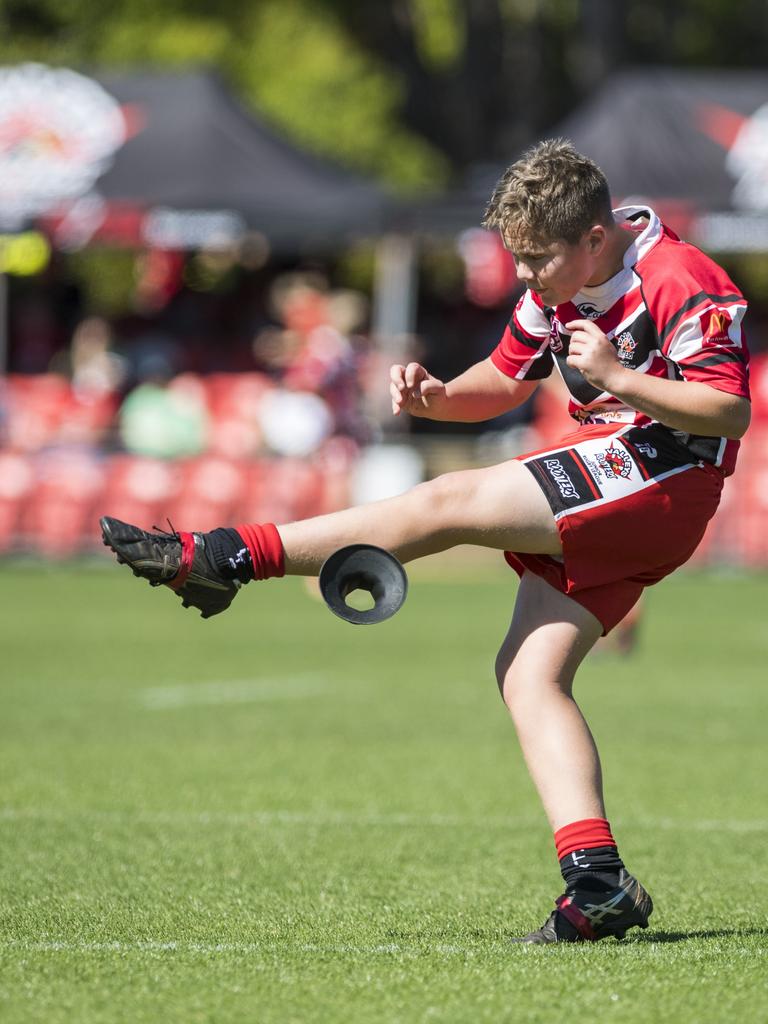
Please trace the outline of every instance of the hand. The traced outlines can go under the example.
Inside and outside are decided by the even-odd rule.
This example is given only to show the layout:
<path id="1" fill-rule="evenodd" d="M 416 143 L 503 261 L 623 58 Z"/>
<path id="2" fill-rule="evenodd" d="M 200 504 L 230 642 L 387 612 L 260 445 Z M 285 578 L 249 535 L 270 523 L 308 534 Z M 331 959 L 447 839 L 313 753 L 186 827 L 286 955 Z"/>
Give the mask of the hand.
<path id="1" fill-rule="evenodd" d="M 445 383 L 429 374 L 427 370 L 418 363 L 413 362 L 405 366 L 394 364 L 390 371 L 390 393 L 392 401 L 392 410 L 395 417 L 404 411 L 414 416 L 429 418 L 430 408 L 438 400 L 445 397 Z"/>
<path id="2" fill-rule="evenodd" d="M 565 327 L 571 334 L 567 364 L 578 370 L 587 381 L 595 387 L 610 394 L 614 394 L 620 376 L 628 371 L 622 366 L 615 349 L 607 337 L 592 320 L 580 319 L 568 322 Z"/>

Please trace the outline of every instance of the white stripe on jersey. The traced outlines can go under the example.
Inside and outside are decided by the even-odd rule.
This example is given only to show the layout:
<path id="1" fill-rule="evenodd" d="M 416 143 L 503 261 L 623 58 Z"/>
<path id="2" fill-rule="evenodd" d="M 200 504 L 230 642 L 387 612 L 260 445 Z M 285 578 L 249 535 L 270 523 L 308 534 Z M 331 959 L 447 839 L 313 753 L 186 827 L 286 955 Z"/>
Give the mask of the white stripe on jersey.
<path id="1" fill-rule="evenodd" d="M 614 337 L 631 325 L 637 317 L 646 311 L 646 305 L 644 301 L 641 301 L 624 320 L 606 335 L 609 339 Z"/>
<path id="2" fill-rule="evenodd" d="M 549 351 L 549 335 L 546 336 L 538 350 L 533 353 L 530 359 L 525 362 L 513 379 L 519 380 L 523 380 L 533 364 Z"/>
<path id="3" fill-rule="evenodd" d="M 525 333 L 533 338 L 544 338 L 549 339 L 550 331 L 550 323 L 543 311 L 536 303 L 530 290 L 526 289 L 514 312 L 514 317 L 518 325 Z"/>

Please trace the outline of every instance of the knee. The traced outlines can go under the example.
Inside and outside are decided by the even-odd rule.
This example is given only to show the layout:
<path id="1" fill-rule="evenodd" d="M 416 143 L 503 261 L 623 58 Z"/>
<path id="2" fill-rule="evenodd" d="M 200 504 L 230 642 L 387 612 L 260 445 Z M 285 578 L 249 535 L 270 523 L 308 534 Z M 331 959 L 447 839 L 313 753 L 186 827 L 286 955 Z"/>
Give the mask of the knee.
<path id="1" fill-rule="evenodd" d="M 525 688 L 513 661 L 509 661 L 509 652 L 507 651 L 497 657 L 495 667 L 495 675 L 499 693 L 507 708 L 514 717 L 516 712 L 522 707 Z"/>
<path id="2" fill-rule="evenodd" d="M 467 497 L 466 483 L 462 485 L 460 479 L 461 473 L 451 472 L 436 477 L 417 486 L 416 491 L 420 497 L 430 518 L 440 520 L 452 515 L 453 510 L 457 507 L 457 502 L 466 501 Z"/>
<path id="3" fill-rule="evenodd" d="M 529 725 L 537 719 L 545 702 L 554 697 L 570 696 L 570 681 L 504 658 L 498 658 L 496 664 L 496 679 L 500 694 L 516 726 Z"/>

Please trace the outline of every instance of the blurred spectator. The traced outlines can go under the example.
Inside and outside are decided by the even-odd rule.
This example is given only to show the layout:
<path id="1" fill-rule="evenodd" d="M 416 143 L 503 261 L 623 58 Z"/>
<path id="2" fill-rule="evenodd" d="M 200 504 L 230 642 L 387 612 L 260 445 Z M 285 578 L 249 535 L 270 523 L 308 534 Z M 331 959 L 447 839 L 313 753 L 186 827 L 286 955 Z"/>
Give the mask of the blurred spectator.
<path id="1" fill-rule="evenodd" d="M 266 327 L 257 334 L 253 343 L 253 354 L 257 367 L 289 391 L 317 396 L 323 400 L 330 414 L 329 432 L 345 434 L 362 443 L 370 439 L 371 430 L 364 415 L 361 382 L 364 378 L 363 366 L 368 354 L 368 340 L 355 332 L 361 329 L 368 313 L 367 301 L 363 295 L 350 290 L 330 291 L 324 277 L 316 274 L 286 274 L 275 280 L 270 295 L 270 305 L 281 326 Z M 319 433 L 319 405 L 304 401 L 301 405 L 307 425 L 310 406 L 314 407 L 313 417 Z"/>
<path id="2" fill-rule="evenodd" d="M 143 364 L 146 377 L 124 400 L 119 411 L 119 433 L 123 445 L 128 452 L 138 455 L 162 458 L 171 458 L 197 455 L 204 451 L 207 443 L 208 427 L 205 393 L 199 380 L 191 375 L 183 375 L 172 380 L 172 367 L 159 352 L 153 359 L 147 354 Z"/>
<path id="3" fill-rule="evenodd" d="M 75 328 L 68 351 L 59 351 L 51 362 L 50 370 L 70 377 L 73 390 L 78 397 L 85 399 L 97 397 L 120 390 L 126 377 L 127 367 L 125 359 L 112 349 L 113 338 L 112 329 L 106 318 L 96 316 L 84 318 Z"/>
<path id="4" fill-rule="evenodd" d="M 128 386 L 134 386 L 147 380 L 159 378 L 168 380 L 176 373 L 185 368 L 181 347 L 170 334 L 148 321 L 138 318 L 131 326 L 131 331 L 122 336 L 118 349 L 126 369 L 126 382 Z"/>
<path id="5" fill-rule="evenodd" d="M 320 396 L 304 391 L 291 391 L 276 387 L 266 394 L 259 407 L 259 420 L 263 438 L 272 453 L 285 456 L 304 457 L 312 455 L 333 431 L 333 419 L 330 409 Z"/>

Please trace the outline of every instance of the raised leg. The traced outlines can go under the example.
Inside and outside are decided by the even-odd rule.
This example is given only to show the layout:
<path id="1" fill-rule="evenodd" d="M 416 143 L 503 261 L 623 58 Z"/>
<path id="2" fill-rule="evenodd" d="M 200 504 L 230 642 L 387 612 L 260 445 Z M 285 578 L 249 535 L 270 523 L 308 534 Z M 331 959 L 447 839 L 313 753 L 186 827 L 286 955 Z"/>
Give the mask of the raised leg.
<path id="1" fill-rule="evenodd" d="M 498 549 L 558 555 L 562 549 L 550 507 L 529 471 L 515 460 L 492 467 L 449 473 L 416 487 L 397 497 L 277 527 L 285 552 L 285 572 L 295 575 L 316 575 L 325 559 L 336 549 L 354 543 L 369 543 L 385 548 L 405 562 L 461 544 L 474 544 Z"/>

